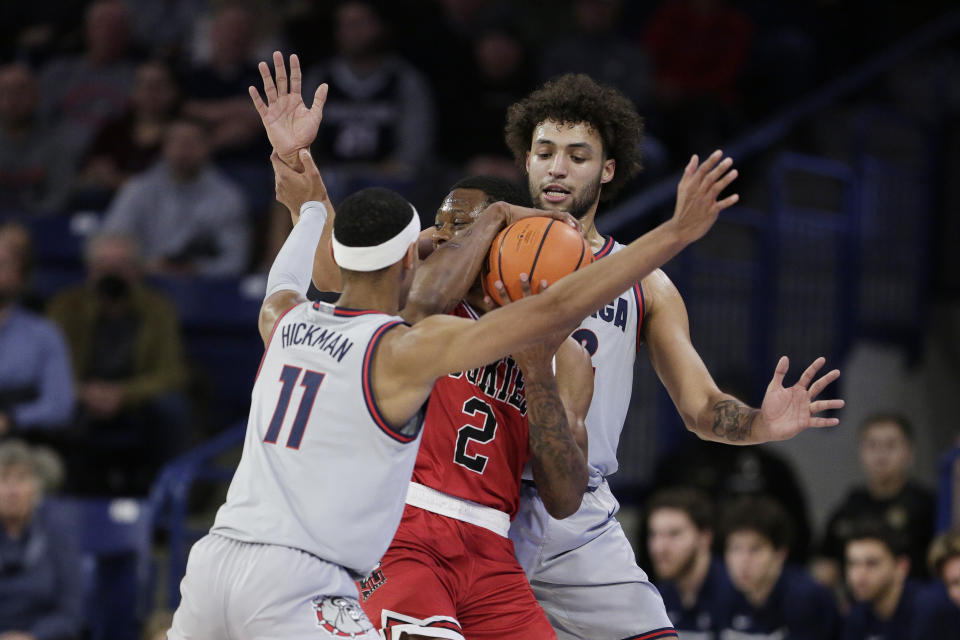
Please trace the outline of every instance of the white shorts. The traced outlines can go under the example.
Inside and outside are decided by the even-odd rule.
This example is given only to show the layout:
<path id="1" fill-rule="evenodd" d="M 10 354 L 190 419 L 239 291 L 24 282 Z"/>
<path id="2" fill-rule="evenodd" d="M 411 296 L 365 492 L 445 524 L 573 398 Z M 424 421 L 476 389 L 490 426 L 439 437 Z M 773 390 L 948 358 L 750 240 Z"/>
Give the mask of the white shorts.
<path id="1" fill-rule="evenodd" d="M 530 581 L 534 594 L 546 613 L 560 640 L 622 640 L 636 638 L 656 640 L 676 637 L 661 596 L 638 565 L 631 545 L 615 516 L 619 505 L 604 479 L 596 488 L 585 493 L 579 510 L 567 519 L 557 520 L 549 516 L 535 487 L 527 483 L 522 486 L 519 511 L 509 532 L 518 560 Z"/>
<path id="2" fill-rule="evenodd" d="M 298 550 L 281 546 L 241 542 L 215 534 L 208 534 L 194 545 L 190 552 L 185 576 L 181 584 L 181 603 L 175 613 L 168 640 L 266 640 L 296 638 L 378 640 L 379 636 L 357 602 L 358 593 L 355 583 L 345 569 Z"/>

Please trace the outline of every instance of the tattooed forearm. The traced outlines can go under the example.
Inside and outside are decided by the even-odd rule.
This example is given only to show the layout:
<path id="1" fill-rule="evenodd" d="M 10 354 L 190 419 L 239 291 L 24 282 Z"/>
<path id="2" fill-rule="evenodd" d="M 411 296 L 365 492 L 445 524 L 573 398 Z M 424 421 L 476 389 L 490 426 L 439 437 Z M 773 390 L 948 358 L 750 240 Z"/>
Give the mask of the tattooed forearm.
<path id="1" fill-rule="evenodd" d="M 718 437 L 734 442 L 750 439 L 753 423 L 759 413 L 758 409 L 753 409 L 734 399 L 728 399 L 717 402 L 713 407 L 714 415 L 712 431 Z"/>
<path id="2" fill-rule="evenodd" d="M 549 513 L 555 517 L 564 517 L 573 513 L 579 506 L 588 478 L 586 459 L 575 441 L 569 426 L 565 408 L 560 398 L 555 378 L 550 374 L 542 379 L 525 379 L 525 388 L 532 468 L 538 490 Z"/>

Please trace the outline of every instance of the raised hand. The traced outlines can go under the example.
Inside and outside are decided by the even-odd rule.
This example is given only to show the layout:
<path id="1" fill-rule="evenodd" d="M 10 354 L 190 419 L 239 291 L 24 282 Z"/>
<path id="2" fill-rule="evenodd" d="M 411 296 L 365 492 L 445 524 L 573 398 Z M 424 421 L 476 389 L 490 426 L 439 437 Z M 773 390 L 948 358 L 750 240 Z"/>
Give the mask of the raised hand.
<path id="1" fill-rule="evenodd" d="M 327 94 L 327 84 L 321 84 L 316 90 L 311 107 L 307 108 L 301 96 L 302 77 L 298 55 L 290 55 L 290 70 L 289 85 L 283 57 L 279 51 L 274 51 L 273 58 L 276 80 L 275 84 L 267 63 L 261 61 L 258 66 L 262 78 L 267 102 L 262 99 L 256 87 L 250 85 L 249 93 L 266 131 L 274 150 L 283 162 L 298 170 L 302 169 L 298 155 L 298 149 L 308 148 L 315 140 L 322 117 L 322 113 Z"/>
<path id="2" fill-rule="evenodd" d="M 674 215 L 671 222 L 676 225 L 682 239 L 688 243 L 698 240 L 710 229 L 720 212 L 739 201 L 739 194 L 733 194 L 719 201 L 719 194 L 738 176 L 738 170 L 732 169 L 733 161 L 730 157 L 721 160 L 723 153 L 717 149 L 700 165 L 697 155 L 692 156 L 677 187 L 677 199 Z"/>
<path id="3" fill-rule="evenodd" d="M 844 407 L 844 401 L 839 399 L 827 400 L 815 400 L 825 387 L 840 377 L 840 372 L 836 368 L 814 381 L 815 376 L 825 363 L 825 358 L 819 357 L 805 370 L 796 384 L 788 388 L 783 387 L 783 381 L 789 367 L 789 359 L 784 355 L 779 361 L 760 407 L 760 416 L 764 431 L 764 439 L 775 441 L 788 439 L 810 427 L 827 427 L 836 426 L 840 421 L 836 418 L 827 418 L 815 416 L 824 411 L 838 409 Z"/>

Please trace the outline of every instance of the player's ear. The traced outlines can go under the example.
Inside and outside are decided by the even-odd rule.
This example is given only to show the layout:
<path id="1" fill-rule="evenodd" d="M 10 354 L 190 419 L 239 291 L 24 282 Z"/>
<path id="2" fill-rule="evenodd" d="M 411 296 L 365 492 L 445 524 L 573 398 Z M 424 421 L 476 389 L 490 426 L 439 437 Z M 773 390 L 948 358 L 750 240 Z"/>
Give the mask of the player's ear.
<path id="1" fill-rule="evenodd" d="M 525 168 L 527 173 L 529 173 L 530 163 L 530 157 L 531 155 L 529 149 L 526 153 L 525 158 Z"/>
<path id="2" fill-rule="evenodd" d="M 414 242 L 409 247 L 403 258 L 403 265 L 406 270 L 413 270 L 418 261 L 419 253 L 418 246 L 419 242 Z"/>
<path id="3" fill-rule="evenodd" d="M 615 167 L 616 163 L 615 159 L 611 158 L 604 161 L 603 169 L 601 176 L 601 183 L 604 184 L 609 183 L 613 179 L 615 172 Z"/>

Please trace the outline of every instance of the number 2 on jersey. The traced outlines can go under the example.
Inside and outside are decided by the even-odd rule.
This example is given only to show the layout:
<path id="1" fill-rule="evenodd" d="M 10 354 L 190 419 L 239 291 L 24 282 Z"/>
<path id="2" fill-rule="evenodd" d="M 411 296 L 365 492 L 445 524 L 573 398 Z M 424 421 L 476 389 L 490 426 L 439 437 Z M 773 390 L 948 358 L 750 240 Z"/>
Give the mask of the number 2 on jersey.
<path id="1" fill-rule="evenodd" d="M 497 427 L 496 417 L 491 407 L 478 397 L 472 397 L 463 404 L 463 413 L 472 416 L 483 414 L 484 420 L 482 429 L 468 424 L 463 426 L 459 429 L 454 460 L 456 464 L 463 466 L 479 474 L 483 474 L 486 465 L 488 461 L 488 457 L 480 455 L 469 455 L 466 451 L 468 445 L 471 440 L 483 444 L 490 442 L 495 438 Z"/>
<path id="2" fill-rule="evenodd" d="M 307 423 L 313 407 L 319 387 L 324 378 L 325 374 L 310 370 L 305 371 L 301 384 L 304 390 L 286 446 L 293 449 L 298 449 L 301 443 Z M 280 396 L 264 439 L 264 443 L 275 444 L 284 421 L 294 388 L 303 370 L 302 368 L 285 365 L 282 370 L 280 377 L 283 386 L 280 392 Z"/>

